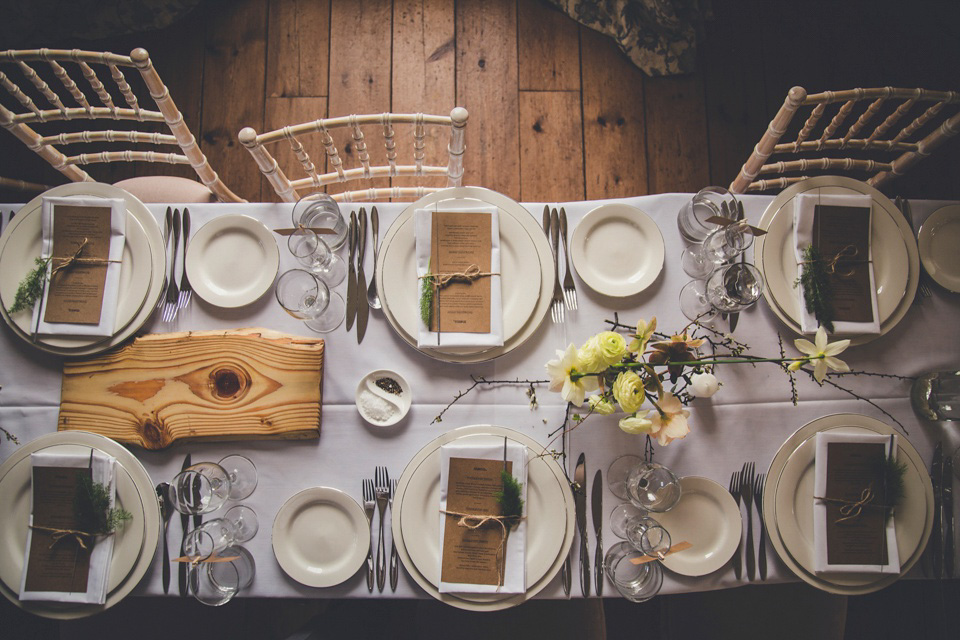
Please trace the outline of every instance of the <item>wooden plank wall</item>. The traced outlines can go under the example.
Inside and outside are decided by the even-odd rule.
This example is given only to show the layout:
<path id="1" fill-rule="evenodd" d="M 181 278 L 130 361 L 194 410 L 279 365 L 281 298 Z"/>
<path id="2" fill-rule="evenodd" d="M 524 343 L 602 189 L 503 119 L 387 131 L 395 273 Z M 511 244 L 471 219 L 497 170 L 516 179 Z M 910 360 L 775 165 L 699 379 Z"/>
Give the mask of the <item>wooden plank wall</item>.
<path id="1" fill-rule="evenodd" d="M 469 109 L 464 183 L 485 186 L 526 201 L 564 201 L 695 190 L 709 184 L 726 185 L 731 181 L 791 86 L 799 84 L 813 91 L 885 84 L 958 90 L 954 64 L 960 57 L 960 4 L 943 2 L 922 12 L 897 3 L 878 7 L 868 2 L 712 0 L 712 11 L 700 28 L 697 72 L 687 76 L 650 78 L 633 66 L 610 39 L 580 25 L 542 0 L 206 0 L 192 15 L 162 31 L 94 42 L 34 43 L 28 46 L 78 47 L 128 53 L 134 46 L 145 46 L 213 166 L 233 189 L 249 200 L 278 200 L 235 136 L 244 125 L 262 131 L 328 116 L 389 111 L 447 113 L 456 104 Z M 960 140 L 953 140 L 915 172 L 892 186 L 892 191 L 912 197 L 960 197 Z M 64 180 L 5 133 L 0 141 L 4 159 L 0 175 L 57 183 Z M 444 165 L 448 132 L 427 130 L 427 158 Z M 273 147 L 282 167 L 292 178 L 304 175 L 285 142 Z M 385 157 L 380 127 L 364 130 L 372 160 Z M 396 129 L 400 161 L 412 159 L 412 127 Z M 322 144 L 314 137 L 303 142 L 318 170 L 328 169 Z M 346 166 L 354 166 L 356 153 L 346 131 L 335 136 Z M 92 168 L 92 174 L 107 181 L 130 175 L 129 167 Z M 190 176 L 188 167 L 139 167 L 137 174 L 158 171 Z M 5 194 L 6 200 L 23 200 L 22 194 Z"/>

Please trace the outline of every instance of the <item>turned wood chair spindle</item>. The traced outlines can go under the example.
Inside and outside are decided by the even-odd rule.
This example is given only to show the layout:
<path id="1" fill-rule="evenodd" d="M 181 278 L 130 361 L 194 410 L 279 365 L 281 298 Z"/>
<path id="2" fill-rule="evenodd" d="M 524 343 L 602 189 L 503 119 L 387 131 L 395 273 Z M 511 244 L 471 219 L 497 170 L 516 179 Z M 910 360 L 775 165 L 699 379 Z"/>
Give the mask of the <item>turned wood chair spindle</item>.
<path id="1" fill-rule="evenodd" d="M 201 182 L 166 176 L 136 178 L 117 183 L 139 196 L 165 191 L 174 199 L 195 200 L 216 198 L 225 202 L 243 202 L 220 179 L 204 155 L 144 49 L 138 47 L 127 56 L 101 52 L 47 49 L 29 50 L 11 50 L 0 52 L 0 86 L 21 105 L 23 111 L 15 112 L 0 104 L 0 125 L 72 181 L 94 181 L 81 166 L 112 162 L 142 162 L 191 165 Z M 65 147 L 90 143 L 101 144 L 128 143 L 172 147 L 170 151 L 123 149 L 69 155 Z M 97 130 L 103 120 L 164 124 L 170 132 Z M 91 130 L 42 135 L 33 128 L 38 122 L 48 130 L 63 121 L 86 120 Z M 138 98 L 123 69 L 135 69 L 142 79 L 157 109 Z M 48 83 L 38 72 L 45 62 L 56 81 Z M 123 98 L 121 102 L 114 101 L 117 93 Z M 16 76 L 22 76 L 25 81 L 18 83 Z"/>
<path id="2" fill-rule="evenodd" d="M 283 201 L 294 202 L 304 195 L 318 191 L 327 185 L 352 181 L 399 177 L 447 177 L 447 186 L 460 186 L 463 174 L 463 156 L 465 149 L 465 131 L 468 115 L 466 109 L 457 107 L 448 116 L 388 113 L 327 118 L 290 126 L 259 134 L 251 127 L 244 128 L 238 135 L 240 141 L 248 150 L 259 168 Z M 334 199 L 345 202 L 383 199 L 418 198 L 440 188 L 422 185 L 359 189 L 333 194 Z M 449 127 L 450 135 L 445 166 L 427 164 L 425 139 L 427 127 Z M 306 176 L 290 180 L 266 146 L 286 139 Z M 397 140 L 394 126 L 398 124 L 413 124 L 413 165 L 398 164 Z M 386 165 L 372 165 L 363 126 L 377 125 L 383 134 L 386 157 Z M 342 158 L 330 132 L 339 128 L 349 129 L 351 145 L 356 152 L 360 167 L 344 169 Z M 312 134 L 319 135 L 327 158 L 328 172 L 320 175 L 300 139 Z"/>
<path id="3" fill-rule="evenodd" d="M 736 193 L 784 188 L 809 177 L 783 174 L 815 170 L 823 172 L 848 171 L 869 174 L 867 182 L 878 188 L 904 173 L 948 139 L 960 132 L 960 92 L 886 87 L 823 92 L 809 96 L 803 87 L 792 87 L 779 110 L 730 187 Z M 793 142 L 780 142 L 791 122 L 803 107 L 813 107 Z M 770 162 L 772 155 L 795 155 L 829 151 L 830 157 L 808 157 Z M 883 154 L 882 160 L 852 157 L 834 157 L 850 151 Z M 882 121 L 870 129 L 887 103 L 894 104 L 900 101 Z M 851 116 L 862 104 L 866 104 L 862 113 L 850 124 Z M 919 140 L 911 141 L 925 126 L 929 132 Z M 840 103 L 831 117 L 825 117 L 834 103 Z M 907 114 L 923 109 L 912 121 Z M 815 134 L 822 122 L 826 122 L 819 136 Z"/>

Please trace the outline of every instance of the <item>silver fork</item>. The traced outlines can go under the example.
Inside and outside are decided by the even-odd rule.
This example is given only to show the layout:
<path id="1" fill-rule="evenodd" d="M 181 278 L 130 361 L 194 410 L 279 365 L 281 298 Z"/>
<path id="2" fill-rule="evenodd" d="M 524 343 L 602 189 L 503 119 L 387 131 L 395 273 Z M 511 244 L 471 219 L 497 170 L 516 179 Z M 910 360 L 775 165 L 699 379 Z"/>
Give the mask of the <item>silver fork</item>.
<path id="1" fill-rule="evenodd" d="M 162 313 L 162 320 L 167 323 L 172 322 L 176 316 L 178 310 L 179 292 L 176 280 L 175 273 L 176 260 L 180 234 L 181 224 L 180 210 L 175 208 L 173 219 L 173 233 L 174 235 L 172 259 L 170 265 L 170 270 L 165 298 L 165 302 Z"/>
<path id="2" fill-rule="evenodd" d="M 371 528 L 371 539 L 367 556 L 367 584 L 369 593 L 373 591 L 374 583 L 374 565 L 372 535 L 373 516 L 376 505 L 376 500 L 373 482 L 371 479 L 363 479 L 362 483 L 363 493 L 363 506 L 369 523 Z"/>
<path id="3" fill-rule="evenodd" d="M 759 473 L 755 479 L 753 489 L 754 498 L 760 523 L 760 530 L 758 552 L 758 568 L 761 581 L 765 580 L 767 575 L 767 570 L 765 546 L 766 539 L 763 515 L 763 508 L 762 504 L 763 498 L 763 492 L 765 484 L 765 474 Z"/>
<path id="4" fill-rule="evenodd" d="M 569 310 L 577 310 L 578 306 L 577 296 L 574 281 L 571 270 L 571 265 L 568 247 L 567 217 L 564 208 L 561 208 L 559 214 L 560 230 L 559 230 L 562 240 L 565 257 L 565 275 L 563 285 L 564 294 L 566 305 Z"/>
<path id="5" fill-rule="evenodd" d="M 192 296 L 192 287 L 189 281 L 186 266 L 187 249 L 190 233 L 190 216 L 189 211 L 186 207 L 183 212 L 182 221 L 183 255 L 182 257 L 183 267 L 180 283 L 180 291 L 178 301 L 178 309 L 183 309 L 190 303 Z"/>
<path id="6" fill-rule="evenodd" d="M 733 472 L 730 480 L 729 491 L 735 500 L 739 510 L 741 502 L 741 476 L 742 472 Z M 738 542 L 737 548 L 732 560 L 734 568 L 735 577 L 739 580 L 742 574 L 742 561 L 741 557 L 742 537 L 740 542 Z"/>
<path id="7" fill-rule="evenodd" d="M 923 298 L 930 297 L 932 292 L 928 282 L 928 276 L 921 263 L 920 268 L 918 287 L 913 302 L 914 306 L 920 304 Z M 895 206 L 898 208 L 910 227 L 912 233 L 916 236 L 912 215 L 912 211 L 909 200 L 897 196 L 895 200 Z"/>
<path id="8" fill-rule="evenodd" d="M 382 592 L 384 588 L 386 576 L 386 566 L 385 551 L 383 543 L 384 533 L 384 514 L 389 501 L 390 491 L 390 483 L 388 473 L 386 467 L 378 466 L 375 470 L 375 477 L 374 481 L 375 485 L 376 501 L 379 518 L 379 527 L 378 542 L 376 560 L 376 574 L 378 590 Z"/>
<path id="9" fill-rule="evenodd" d="M 552 323 L 564 323 L 564 296 L 559 274 L 559 218 L 557 210 L 554 208 L 550 215 L 550 234 L 555 270 L 555 284 L 551 310 Z"/>
<path id="10" fill-rule="evenodd" d="M 391 480 L 390 491 L 389 505 L 391 516 L 391 546 L 389 568 L 391 590 L 395 591 L 397 587 L 398 583 L 399 572 L 398 555 L 396 550 L 395 539 L 392 529 L 393 503 L 397 488 L 397 479 Z"/>

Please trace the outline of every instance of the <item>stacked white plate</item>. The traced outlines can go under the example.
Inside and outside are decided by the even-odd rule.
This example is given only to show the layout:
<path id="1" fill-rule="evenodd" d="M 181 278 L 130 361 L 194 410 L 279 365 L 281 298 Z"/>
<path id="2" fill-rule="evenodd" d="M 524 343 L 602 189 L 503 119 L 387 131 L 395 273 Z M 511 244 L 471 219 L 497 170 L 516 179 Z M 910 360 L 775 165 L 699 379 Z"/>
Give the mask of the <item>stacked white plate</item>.
<path id="1" fill-rule="evenodd" d="M 0 538 L 5 542 L 0 548 L 0 591 L 9 600 L 30 613 L 49 618 L 72 619 L 89 616 L 111 607 L 127 596 L 145 575 L 153 560 L 160 534 L 160 507 L 149 475 L 139 461 L 125 448 L 104 436 L 78 431 L 51 433 L 19 447 L 0 467 L 0 502 L 5 512 L 0 521 Z M 92 447 L 116 458 L 116 491 L 117 505 L 132 513 L 132 519 L 117 533 L 108 582 L 108 593 L 105 605 L 74 605 L 31 601 L 21 602 L 18 598 L 27 539 L 32 497 L 31 480 L 32 470 L 30 454 L 39 451 L 65 453 L 89 453 Z"/>
<path id="2" fill-rule="evenodd" d="M 550 246 L 541 228 L 528 211 L 507 196 L 480 187 L 457 187 L 432 193 L 409 205 L 394 222 L 383 237 L 376 272 L 379 296 L 386 319 L 404 341 L 416 348 L 419 329 L 419 288 L 416 270 L 416 258 L 413 216 L 416 209 L 442 209 L 445 203 L 474 202 L 479 205 L 497 206 L 499 212 L 504 345 L 500 347 L 427 349 L 420 351 L 438 360 L 460 363 L 473 363 L 487 361 L 505 354 L 520 346 L 536 331 L 550 307 L 555 277 Z"/>
<path id="3" fill-rule="evenodd" d="M 931 533 L 933 518 L 933 493 L 932 484 L 921 457 L 912 445 L 902 434 L 898 433 L 898 460 L 907 464 L 904 499 L 896 507 L 894 518 L 901 568 L 900 575 L 839 573 L 819 574 L 814 573 L 813 525 L 816 434 L 824 431 L 889 435 L 896 432 L 889 426 L 873 418 L 857 414 L 835 414 L 812 421 L 793 434 L 780 448 L 770 465 L 763 497 L 763 516 L 771 544 L 786 565 L 799 577 L 813 586 L 834 594 L 855 595 L 874 592 L 893 583 L 919 560 Z"/>
<path id="4" fill-rule="evenodd" d="M 575 526 L 575 511 L 572 493 L 563 471 L 557 462 L 549 455 L 539 456 L 544 451 L 543 447 L 530 437 L 507 428 L 488 425 L 476 425 L 453 430 L 435 439 L 418 452 L 407 466 L 398 482 L 392 513 L 392 529 L 399 556 L 412 577 L 427 593 L 441 601 L 461 609 L 481 611 L 501 610 L 521 604 L 542 590 L 559 572 L 572 545 Z M 522 594 L 441 594 L 438 589 L 441 563 L 440 536 L 440 446 L 456 441 L 502 443 L 504 437 L 528 447 L 527 500 L 524 508 L 527 521 L 526 556 L 526 592 Z"/>
<path id="5" fill-rule="evenodd" d="M 100 353 L 126 340 L 142 327 L 153 313 L 163 287 L 166 264 L 164 239 L 154 215 L 136 197 L 114 186 L 90 182 L 66 184 L 53 188 L 24 205 L 6 228 L 0 240 L 0 314 L 18 337 L 44 351 L 65 356 L 79 356 Z M 114 333 L 111 337 L 39 336 L 33 343 L 32 308 L 10 315 L 6 309 L 12 305 L 19 282 L 35 267 L 34 260 L 41 255 L 42 229 L 42 200 L 44 196 L 62 197 L 75 196 L 90 196 L 124 199 L 127 211 L 117 318 Z"/>
<path id="6" fill-rule="evenodd" d="M 754 245 L 755 263 L 765 279 L 764 295 L 773 312 L 793 331 L 800 334 L 801 303 L 798 290 L 794 285 L 799 269 L 794 248 L 794 204 L 798 194 L 865 194 L 873 197 L 871 244 L 881 330 L 879 334 L 868 334 L 850 337 L 854 345 L 867 343 L 888 332 L 899 323 L 911 306 L 919 281 L 919 257 L 916 239 L 907 221 L 892 202 L 873 187 L 851 178 L 831 176 L 822 176 L 799 182 L 782 191 L 767 208 L 758 226 L 768 231 L 766 235 L 757 237 Z"/>
<path id="7" fill-rule="evenodd" d="M 919 230 L 918 239 L 920 258 L 926 271 L 935 282 L 952 292 L 960 292 L 960 254 L 957 250 L 960 245 L 960 205 L 948 205 L 937 210 L 924 221 Z"/>

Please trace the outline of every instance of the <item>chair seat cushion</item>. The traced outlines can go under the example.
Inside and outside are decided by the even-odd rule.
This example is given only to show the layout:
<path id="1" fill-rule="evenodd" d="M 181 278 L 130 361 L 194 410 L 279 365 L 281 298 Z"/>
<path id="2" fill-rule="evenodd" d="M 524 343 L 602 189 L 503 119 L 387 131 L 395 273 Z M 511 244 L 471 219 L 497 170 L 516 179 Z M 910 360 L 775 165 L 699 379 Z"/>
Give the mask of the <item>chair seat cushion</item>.
<path id="1" fill-rule="evenodd" d="M 208 187 L 197 181 L 181 177 L 169 176 L 144 176 L 119 181 L 114 185 L 131 193 L 143 202 L 150 203 L 199 203 L 216 202 L 217 198 Z"/>

